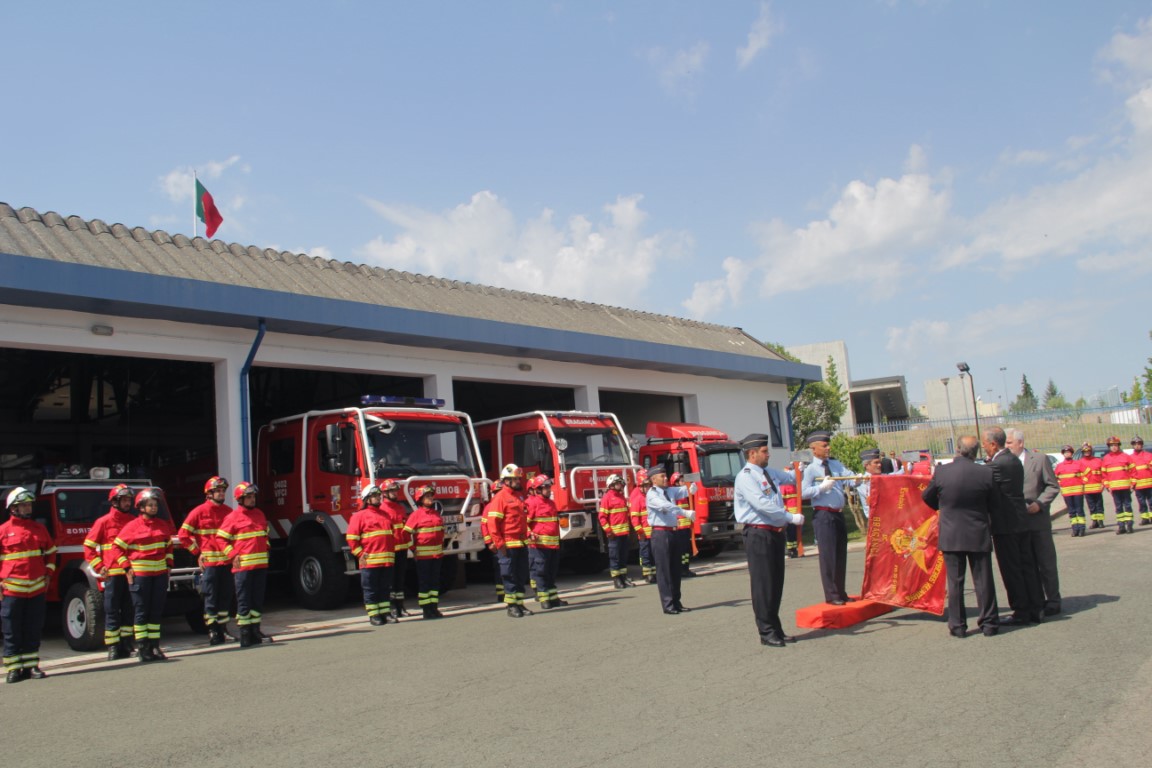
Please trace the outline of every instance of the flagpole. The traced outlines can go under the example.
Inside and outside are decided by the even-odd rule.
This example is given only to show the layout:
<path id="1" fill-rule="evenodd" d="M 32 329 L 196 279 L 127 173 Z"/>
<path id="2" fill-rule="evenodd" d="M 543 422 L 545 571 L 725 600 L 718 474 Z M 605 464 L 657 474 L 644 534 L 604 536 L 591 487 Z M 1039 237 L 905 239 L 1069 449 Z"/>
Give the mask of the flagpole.
<path id="1" fill-rule="evenodd" d="M 194 183 L 193 206 L 193 241 L 197 236 L 197 226 L 196 203 L 196 193 L 197 173 L 194 168 Z"/>

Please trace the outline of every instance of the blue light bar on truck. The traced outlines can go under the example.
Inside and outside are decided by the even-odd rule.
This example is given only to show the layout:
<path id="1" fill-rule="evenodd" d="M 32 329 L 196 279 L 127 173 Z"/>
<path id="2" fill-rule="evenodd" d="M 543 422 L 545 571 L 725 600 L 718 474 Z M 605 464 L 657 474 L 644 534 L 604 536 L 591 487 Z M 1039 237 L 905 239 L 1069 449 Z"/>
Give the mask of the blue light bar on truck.
<path id="1" fill-rule="evenodd" d="M 401 396 L 379 395 L 363 395 L 360 400 L 362 406 L 420 407 L 435 408 L 442 408 L 447 404 L 445 400 L 437 398 L 421 398 Z"/>

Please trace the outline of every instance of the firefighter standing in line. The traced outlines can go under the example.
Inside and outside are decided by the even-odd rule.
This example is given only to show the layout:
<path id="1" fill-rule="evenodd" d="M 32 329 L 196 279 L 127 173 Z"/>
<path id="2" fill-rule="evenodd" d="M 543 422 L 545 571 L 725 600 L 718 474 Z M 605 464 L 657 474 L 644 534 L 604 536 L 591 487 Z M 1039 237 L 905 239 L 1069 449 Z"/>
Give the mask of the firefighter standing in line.
<path id="1" fill-rule="evenodd" d="M 200 585 L 204 603 L 204 619 L 209 635 L 210 645 L 217 645 L 232 639 L 226 632 L 226 625 L 230 618 L 230 606 L 233 594 L 233 585 L 231 571 L 224 552 L 225 544 L 218 534 L 219 526 L 232 509 L 224 502 L 229 483 L 224 477 L 212 476 L 204 485 L 205 501 L 190 511 L 179 531 L 179 539 L 182 545 L 196 557 L 202 570 Z"/>
<path id="2" fill-rule="evenodd" d="M 1131 441 L 1132 449 L 1131 460 L 1133 467 L 1131 475 L 1133 482 L 1133 489 L 1140 517 L 1140 526 L 1152 524 L 1152 453 L 1144 451 L 1144 443 L 1141 437 L 1135 436 Z"/>
<path id="3" fill-rule="evenodd" d="M 1088 441 L 1082 444 L 1082 456 L 1080 460 L 1083 468 L 1084 486 L 1084 500 L 1092 521 L 1091 528 L 1104 528 L 1103 480 L 1102 459 L 1095 456 L 1093 446 Z"/>
<path id="4" fill-rule="evenodd" d="M 414 554 L 417 579 L 418 599 L 424 619 L 438 619 L 444 616 L 438 609 L 439 599 L 439 585 L 444 538 L 444 524 L 435 497 L 435 488 L 430 485 L 419 487 L 416 493 L 417 508 L 408 516 L 404 531 L 411 537 Z"/>
<path id="5" fill-rule="evenodd" d="M 799 557 L 800 548 L 799 541 L 802 527 L 789 522 L 785 527 L 786 547 L 786 557 L 790 559 Z M 795 514 L 799 512 L 800 502 L 800 496 L 794 484 L 781 484 L 779 490 L 786 510 L 790 513 Z"/>
<path id="6" fill-rule="evenodd" d="M 401 484 L 394 479 L 383 482 L 384 501 L 380 507 L 392 516 L 394 527 L 395 560 L 392 573 L 391 600 L 390 613 L 394 619 L 410 615 L 404 604 L 409 551 L 412 546 L 412 539 L 405 526 L 410 509 L 400 501 Z"/>
<path id="7" fill-rule="evenodd" d="M 397 621 L 390 611 L 389 597 L 393 582 L 392 571 L 395 558 L 393 516 L 381 508 L 383 493 L 377 485 L 367 485 L 361 491 L 361 509 L 351 517 L 346 535 L 346 539 L 352 555 L 358 560 L 364 602 L 370 624 L 374 626 L 383 626 Z"/>
<path id="8" fill-rule="evenodd" d="M 225 554 L 231 564 L 237 599 L 237 619 L 241 648 L 260 644 L 266 636 L 260 632 L 266 589 L 269 560 L 268 522 L 265 515 L 256 505 L 257 486 L 248 482 L 239 482 L 233 492 L 238 505 L 221 523 L 219 534 L 225 545 Z"/>
<path id="9" fill-rule="evenodd" d="M 505 593 L 498 560 L 492 542 L 491 534 L 488 527 L 488 513 L 495 501 L 496 496 L 503 487 L 503 483 L 498 480 L 492 486 L 492 497 L 483 508 L 480 527 L 485 548 L 490 552 L 495 586 L 495 602 L 499 604 L 505 604 Z"/>
<path id="10" fill-rule="evenodd" d="M 625 480 L 619 474 L 612 474 L 607 479 L 607 488 L 600 501 L 598 509 L 598 517 L 600 525 L 607 539 L 610 572 L 613 582 L 614 589 L 623 589 L 632 585 L 627 576 L 627 559 L 629 540 L 629 519 L 628 504 L 622 493 L 625 487 Z"/>
<path id="11" fill-rule="evenodd" d="M 1107 440 L 1108 452 L 1101 458 L 1104 486 L 1110 491 L 1114 504 L 1118 529 L 1117 535 L 1133 532 L 1132 495 L 1131 489 L 1132 485 L 1131 475 L 1132 465 L 1131 457 L 1122 451 L 1120 439 L 1114 436 Z"/>
<path id="12" fill-rule="evenodd" d="M 1054 469 L 1063 498 L 1067 508 L 1073 537 L 1083 537 L 1086 532 L 1086 520 L 1084 514 L 1084 469 L 1082 461 L 1073 458 L 1074 450 L 1073 445 L 1063 445 L 1062 450 L 1063 460 L 1056 465 Z"/>
<path id="13" fill-rule="evenodd" d="M 676 521 L 682 510 L 675 502 L 688 493 L 687 489 L 668 486 L 668 477 L 665 469 L 660 463 L 648 468 L 648 476 L 652 484 L 646 496 L 646 506 L 653 531 L 652 546 L 661 605 L 664 613 L 673 615 L 687 612 L 691 610 L 683 605 L 681 598 L 681 569 L 679 565 L 679 548 L 676 542 Z M 690 508 L 687 513 L 694 514 Z"/>
<path id="14" fill-rule="evenodd" d="M 679 560 L 682 578 L 690 578 L 698 575 L 690 569 L 690 563 L 693 552 L 693 535 L 694 515 L 688 516 L 694 500 L 690 495 L 685 495 L 676 501 L 677 506 L 683 511 L 677 519 L 675 539 L 679 550 Z M 682 488 L 682 474 L 675 471 L 671 476 L 669 483 L 669 487 Z"/>
<path id="15" fill-rule="evenodd" d="M 45 616 L 46 592 L 50 578 L 56 569 L 56 548 L 46 528 L 32 518 L 35 496 L 23 487 L 17 487 L 8 494 L 6 505 L 10 518 L 0 526 L 0 620 L 3 636 L 3 661 L 6 672 L 6 684 L 28 679 L 44 679 L 47 675 L 39 667 L 39 651 Z"/>
<path id="16" fill-rule="evenodd" d="M 166 657 L 160 648 L 160 635 L 170 571 L 174 559 L 172 539 L 177 533 L 169 521 L 159 517 L 160 488 L 146 488 L 136 494 L 135 505 L 140 514 L 122 529 L 113 542 L 118 565 L 125 568 L 130 589 L 134 611 L 134 632 L 139 662 L 165 661 Z"/>
<path id="17" fill-rule="evenodd" d="M 509 617 L 519 618 L 532 613 L 524 607 L 525 586 L 528 579 L 527 539 L 528 535 L 525 503 L 521 490 L 523 482 L 523 470 L 515 464 L 509 464 L 502 468 L 500 478 L 505 485 L 495 497 L 487 512 L 488 529 L 493 549 L 498 559 L 505 593 L 504 599 Z"/>
<path id="18" fill-rule="evenodd" d="M 559 564 L 560 531 L 558 510 L 551 496 L 552 480 L 548 475 L 538 474 L 529 481 L 528 496 L 526 501 L 529 532 L 529 568 L 531 580 L 535 586 L 537 599 L 541 608 L 545 610 L 567 605 L 567 601 L 559 599 L 556 580 Z"/>
<path id="19" fill-rule="evenodd" d="M 656 584 L 656 571 L 652 556 L 652 529 L 648 519 L 646 503 L 646 495 L 651 486 L 647 470 L 641 469 L 636 472 L 637 485 L 633 489 L 629 498 L 630 521 L 638 542 L 639 556 L 643 580 L 648 584 Z"/>
<path id="20" fill-rule="evenodd" d="M 108 653 L 108 661 L 131 657 L 134 651 L 133 628 L 134 614 L 125 570 L 116 563 L 112 545 L 118 534 L 135 517 L 131 514 L 134 493 L 126 484 L 118 484 L 109 491 L 110 511 L 95 521 L 84 540 L 84 557 L 93 571 L 103 579 L 103 600 L 105 615 L 105 643 Z"/>

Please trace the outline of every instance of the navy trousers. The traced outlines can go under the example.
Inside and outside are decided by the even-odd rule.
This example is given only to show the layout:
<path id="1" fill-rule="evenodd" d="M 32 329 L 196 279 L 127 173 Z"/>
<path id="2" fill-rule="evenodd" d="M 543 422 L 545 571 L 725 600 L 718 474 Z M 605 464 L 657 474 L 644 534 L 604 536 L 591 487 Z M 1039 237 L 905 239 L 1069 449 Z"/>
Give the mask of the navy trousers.
<path id="1" fill-rule="evenodd" d="M 847 600 L 846 584 L 847 532 L 842 511 L 816 510 L 813 519 L 813 529 L 818 544 L 820 576 L 826 601 Z"/>
<path id="2" fill-rule="evenodd" d="M 656 569 L 657 582 L 662 608 L 666 611 L 678 610 L 681 604 L 681 568 L 679 548 L 676 541 L 676 531 L 654 528 L 652 538 L 652 551 Z"/>
<path id="3" fill-rule="evenodd" d="M 4 596 L 0 605 L 0 622 L 3 634 L 3 660 L 7 671 L 32 668 L 38 666 L 42 631 L 45 618 L 46 595 L 42 593 L 33 597 Z"/>

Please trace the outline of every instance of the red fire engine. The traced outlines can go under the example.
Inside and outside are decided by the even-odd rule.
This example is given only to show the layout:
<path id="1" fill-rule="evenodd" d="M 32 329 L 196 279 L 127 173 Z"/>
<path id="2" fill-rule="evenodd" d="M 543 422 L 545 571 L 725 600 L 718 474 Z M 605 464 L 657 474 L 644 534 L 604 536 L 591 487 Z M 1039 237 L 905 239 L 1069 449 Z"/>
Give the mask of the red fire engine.
<path id="1" fill-rule="evenodd" d="M 603 569 L 607 562 L 599 541 L 596 507 L 606 488 L 607 477 L 620 473 L 629 488 L 635 484 L 635 462 L 632 449 L 615 414 L 574 411 L 543 412 L 535 411 L 481 422 L 476 425 L 477 438 L 492 480 L 496 480 L 501 467 L 510 463 L 521 466 L 527 480 L 540 473 L 554 478 L 553 497 L 560 514 L 561 538 L 561 557 L 579 573 L 592 573 Z"/>
<path id="2" fill-rule="evenodd" d="M 273 421 L 259 432 L 255 467 L 262 508 L 268 518 L 274 563 L 288 570 L 295 595 L 302 606 L 313 609 L 331 609 L 343 604 L 350 576 L 358 572 L 357 563 L 346 548 L 345 535 L 351 515 L 357 511 L 360 488 L 390 478 L 399 480 L 410 507 L 417 487 L 434 484 L 445 522 L 444 581 L 451 582 L 459 555 L 482 551 L 481 510 L 490 493 L 470 419 L 464 412 L 443 410 L 444 400 L 367 395 L 361 398 L 362 407 L 310 412 Z"/>
<path id="3" fill-rule="evenodd" d="M 94 467 L 86 473 L 78 466 L 72 465 L 59 477 L 41 482 L 34 508 L 34 517 L 48 529 L 58 548 L 58 567 L 49 585 L 47 600 L 59 606 L 64 637 L 72 649 L 81 651 L 101 649 L 104 644 L 104 610 L 102 580 L 84 560 L 83 542 L 93 523 L 110 510 L 109 491 L 121 482 L 136 490 L 153 486 L 149 479 L 116 477 L 110 468 Z M 196 563 L 189 553 L 177 546 L 176 566 L 170 574 L 169 595 L 166 611 L 169 615 L 185 615 L 193 629 L 203 627 L 199 596 L 195 589 Z M 172 520 L 166 501 L 161 494 L 159 516 Z"/>
<path id="4" fill-rule="evenodd" d="M 640 447 L 640 464 L 646 468 L 660 463 L 670 475 L 678 473 L 696 481 L 697 491 L 693 501 L 696 514 L 693 529 L 702 554 L 715 554 L 722 550 L 738 535 L 733 503 L 735 477 L 745 463 L 740 447 L 725 433 L 714 428 L 691 423 L 650 422 L 647 426 L 645 444 Z"/>

